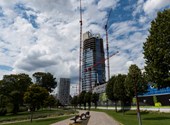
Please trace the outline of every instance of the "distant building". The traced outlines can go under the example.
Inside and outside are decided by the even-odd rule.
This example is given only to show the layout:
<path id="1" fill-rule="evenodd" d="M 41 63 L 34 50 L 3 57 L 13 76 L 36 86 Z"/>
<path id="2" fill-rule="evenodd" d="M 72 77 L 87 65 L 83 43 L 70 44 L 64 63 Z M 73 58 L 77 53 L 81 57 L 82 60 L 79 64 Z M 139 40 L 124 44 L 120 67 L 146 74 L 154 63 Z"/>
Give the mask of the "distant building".
<path id="1" fill-rule="evenodd" d="M 69 103 L 70 98 L 69 100 L 70 92 L 70 78 L 60 78 L 60 80 L 58 86 L 58 98 L 61 104 L 64 105 L 68 105 Z"/>
<path id="2" fill-rule="evenodd" d="M 82 91 L 92 91 L 94 87 L 105 83 L 105 63 L 104 59 L 105 59 L 104 53 L 103 40 L 100 36 L 100 34 L 93 35 L 92 33 L 88 32 L 87 32 L 83 34 L 83 50 L 82 67 Z M 88 68 L 92 67 L 91 68 L 91 69 Z"/>

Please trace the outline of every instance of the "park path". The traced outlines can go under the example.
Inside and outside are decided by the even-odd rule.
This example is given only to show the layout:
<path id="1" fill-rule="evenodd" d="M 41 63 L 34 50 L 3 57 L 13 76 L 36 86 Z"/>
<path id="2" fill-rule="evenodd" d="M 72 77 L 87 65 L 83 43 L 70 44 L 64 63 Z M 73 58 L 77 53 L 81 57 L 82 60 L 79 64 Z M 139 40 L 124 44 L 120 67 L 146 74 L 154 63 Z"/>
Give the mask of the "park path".
<path id="1" fill-rule="evenodd" d="M 101 112 L 90 111 L 90 118 L 87 125 L 120 125 L 120 123 L 119 123 L 105 113 Z M 67 119 L 53 124 L 51 125 L 69 125 L 69 123 L 73 123 L 74 122 L 69 119 Z M 84 113 L 87 111 L 80 110 L 79 113 L 79 114 Z"/>

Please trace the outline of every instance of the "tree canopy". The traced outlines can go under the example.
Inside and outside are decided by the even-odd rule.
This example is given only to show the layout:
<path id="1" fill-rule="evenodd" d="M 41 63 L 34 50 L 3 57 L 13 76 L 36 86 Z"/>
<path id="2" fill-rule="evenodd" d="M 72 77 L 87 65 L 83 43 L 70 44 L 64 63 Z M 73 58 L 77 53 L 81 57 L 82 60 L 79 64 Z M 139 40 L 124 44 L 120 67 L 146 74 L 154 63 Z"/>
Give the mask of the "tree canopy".
<path id="1" fill-rule="evenodd" d="M 117 100 L 114 95 L 113 88 L 114 90 L 114 85 L 116 80 L 116 76 L 112 76 L 110 80 L 109 78 L 109 80 L 106 87 L 106 92 L 107 98 L 111 100 L 112 101 L 113 101 Z"/>
<path id="2" fill-rule="evenodd" d="M 147 84 L 147 82 L 145 81 L 140 69 L 139 69 L 137 65 L 134 64 L 130 66 L 129 69 L 128 74 L 125 80 L 125 85 L 128 96 L 133 97 L 135 94 L 135 85 L 137 89 L 137 94 L 142 94 L 146 92 L 148 87 Z"/>
<path id="3" fill-rule="evenodd" d="M 23 99 L 24 93 L 27 89 L 28 86 L 32 84 L 31 79 L 29 76 L 30 75 L 24 74 L 13 74 L 9 75 L 4 75 L 4 76 L 0 84 L 0 94 L 1 94 L 6 97 L 8 98 L 9 103 L 13 105 L 13 110 L 12 112 L 16 114 L 17 113 L 19 109 L 19 105 L 23 105 Z"/>
<path id="4" fill-rule="evenodd" d="M 32 84 L 31 87 L 30 85 L 24 95 L 24 100 L 27 105 L 28 103 L 28 107 L 29 106 L 31 111 L 34 111 L 35 109 L 39 109 L 40 107 L 44 105 L 44 101 L 47 100 L 47 99 L 49 95 L 48 91 L 44 88 L 39 86 L 40 85 Z"/>
<path id="5" fill-rule="evenodd" d="M 57 86 L 57 82 L 55 81 L 56 77 L 55 79 L 54 77 L 51 73 L 37 72 L 33 74 L 33 76 L 35 79 L 36 83 L 42 87 L 46 88 L 49 92 L 53 92 L 51 91 Z"/>
<path id="6" fill-rule="evenodd" d="M 144 56 L 146 64 L 146 65 L 145 69 L 149 79 L 148 80 L 157 84 L 158 88 L 163 88 L 169 86 L 170 86 L 170 9 L 167 9 L 162 12 L 158 12 L 157 17 L 156 19 L 151 22 L 151 27 L 149 31 L 150 34 L 149 35 L 143 47 L 144 51 Z"/>
<path id="7" fill-rule="evenodd" d="M 116 78 L 116 79 L 113 90 L 114 94 L 114 97 L 118 98 L 122 103 L 123 105 L 127 97 L 125 85 L 124 82 L 125 84 L 124 80 L 125 82 L 126 75 L 123 75 L 119 74 Z"/>
<path id="8" fill-rule="evenodd" d="M 91 100 L 94 104 L 95 106 L 95 110 L 97 107 L 97 103 L 99 100 L 99 94 L 97 93 L 93 93 L 91 99 Z"/>

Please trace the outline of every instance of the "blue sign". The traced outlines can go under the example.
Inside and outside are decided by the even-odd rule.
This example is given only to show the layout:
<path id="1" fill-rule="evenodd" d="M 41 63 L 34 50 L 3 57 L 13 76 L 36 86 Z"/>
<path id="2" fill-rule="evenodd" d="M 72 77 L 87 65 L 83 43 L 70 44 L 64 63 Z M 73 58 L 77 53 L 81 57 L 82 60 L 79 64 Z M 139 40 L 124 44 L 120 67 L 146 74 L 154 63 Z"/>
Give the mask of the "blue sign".
<path id="1" fill-rule="evenodd" d="M 148 92 L 147 92 L 142 95 L 138 95 L 141 96 L 147 96 L 160 95 L 170 94 L 170 87 L 168 87 L 160 89 L 153 87 L 153 85 L 149 84 L 148 87 Z"/>

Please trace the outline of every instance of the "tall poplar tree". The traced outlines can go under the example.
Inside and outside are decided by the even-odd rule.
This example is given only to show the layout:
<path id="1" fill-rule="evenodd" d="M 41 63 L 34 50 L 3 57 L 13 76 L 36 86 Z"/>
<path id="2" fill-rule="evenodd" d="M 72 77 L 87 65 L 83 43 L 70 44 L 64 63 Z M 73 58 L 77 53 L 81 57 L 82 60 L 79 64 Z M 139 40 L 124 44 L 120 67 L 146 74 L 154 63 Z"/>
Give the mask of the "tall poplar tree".
<path id="1" fill-rule="evenodd" d="M 143 47 L 144 51 L 144 56 L 146 64 L 145 70 L 150 82 L 153 82 L 157 84 L 158 88 L 163 88 L 169 86 L 170 86 L 170 9 L 167 9 L 162 12 L 158 12 L 157 17 L 156 19 L 151 22 L 151 27 L 149 31 L 150 34 L 149 35 L 146 42 L 145 42 Z"/>

